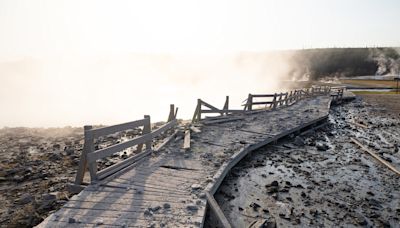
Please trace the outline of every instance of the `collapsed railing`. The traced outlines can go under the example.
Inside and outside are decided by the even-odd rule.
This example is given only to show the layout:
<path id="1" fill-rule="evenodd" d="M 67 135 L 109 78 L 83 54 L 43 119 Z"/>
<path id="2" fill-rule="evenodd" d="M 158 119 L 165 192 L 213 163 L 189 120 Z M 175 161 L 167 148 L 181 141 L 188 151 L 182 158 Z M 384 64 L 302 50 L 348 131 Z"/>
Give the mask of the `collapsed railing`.
<path id="1" fill-rule="evenodd" d="M 331 93 L 331 87 L 327 86 L 320 86 L 295 90 L 284 93 L 266 94 L 249 94 L 247 99 L 245 100 L 244 109 L 242 110 L 229 109 L 229 96 L 226 97 L 225 103 L 222 109 L 219 109 L 200 99 L 198 99 L 197 105 L 191 122 L 197 122 L 202 120 L 202 114 L 218 114 L 221 116 L 226 116 L 231 114 L 240 113 L 244 113 L 248 111 L 257 111 L 262 110 L 275 109 L 282 106 L 286 106 L 291 105 L 305 98 L 315 96 L 323 95 L 327 95 Z M 341 99 L 343 94 L 343 87 L 335 87 L 334 95 L 332 93 L 333 99 Z M 265 107 L 256 109 L 254 108 L 256 107 L 262 105 Z M 203 109 L 203 105 L 204 106 L 209 109 Z"/>
<path id="2" fill-rule="evenodd" d="M 100 181 L 118 172 L 134 163 L 144 157 L 152 153 L 153 149 L 152 146 L 154 138 L 158 137 L 178 124 L 176 117 L 178 109 L 171 105 L 168 119 L 166 123 L 160 127 L 154 130 L 151 129 L 150 115 L 145 115 L 143 119 L 121 124 L 95 129 L 91 126 L 84 126 L 84 145 L 79 164 L 74 184 L 69 186 L 72 192 L 78 192 L 84 188 L 83 183 L 84 175 L 87 168 L 89 169 L 90 177 L 92 183 Z M 138 127 L 143 127 L 141 135 L 123 142 L 119 143 L 100 149 L 95 149 L 95 140 L 101 137 L 113 134 L 120 132 L 140 128 Z M 123 160 L 102 170 L 98 170 L 97 161 L 134 146 L 137 146 L 134 155 Z"/>

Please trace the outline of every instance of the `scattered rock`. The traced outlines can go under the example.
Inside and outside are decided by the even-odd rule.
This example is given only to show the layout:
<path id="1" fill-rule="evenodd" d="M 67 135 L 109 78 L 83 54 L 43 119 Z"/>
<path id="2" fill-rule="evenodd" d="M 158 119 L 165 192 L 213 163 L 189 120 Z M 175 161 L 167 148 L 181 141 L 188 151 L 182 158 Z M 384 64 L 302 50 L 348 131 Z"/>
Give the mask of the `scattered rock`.
<path id="1" fill-rule="evenodd" d="M 27 204 L 33 201 L 34 199 L 32 195 L 28 193 L 23 194 L 18 200 L 18 203 L 21 204 Z"/>
<path id="2" fill-rule="evenodd" d="M 316 146 L 317 150 L 321 151 L 325 151 L 329 149 L 329 146 L 325 143 L 319 142 L 315 144 L 317 145 Z"/>
<path id="3" fill-rule="evenodd" d="M 76 223 L 76 220 L 73 218 L 68 218 L 68 223 Z"/>
<path id="4" fill-rule="evenodd" d="M 261 206 L 258 204 L 254 202 L 250 204 L 250 207 L 254 209 L 253 210 L 257 211 Z"/>
<path id="5" fill-rule="evenodd" d="M 197 184 L 193 184 L 192 186 L 191 184 L 191 189 L 194 190 L 198 190 L 202 188 L 201 185 Z"/>
<path id="6" fill-rule="evenodd" d="M 197 205 L 189 204 L 191 205 L 187 205 L 186 208 L 187 210 L 195 212 L 198 210 L 198 206 Z"/>
<path id="7" fill-rule="evenodd" d="M 300 146 L 304 146 L 306 144 L 305 140 L 301 137 L 300 136 L 296 136 L 294 142 L 295 145 Z"/>

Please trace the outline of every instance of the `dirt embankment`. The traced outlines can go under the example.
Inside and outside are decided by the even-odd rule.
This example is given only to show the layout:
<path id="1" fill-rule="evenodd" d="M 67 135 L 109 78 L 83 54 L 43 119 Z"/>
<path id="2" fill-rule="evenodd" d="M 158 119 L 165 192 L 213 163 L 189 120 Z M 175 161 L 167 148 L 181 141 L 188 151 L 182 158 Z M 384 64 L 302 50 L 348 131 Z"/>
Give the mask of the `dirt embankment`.
<path id="1" fill-rule="evenodd" d="M 275 145 L 270 145 L 256 151 L 236 166 L 225 180 L 219 191 L 216 195 L 216 199 L 231 223 L 236 227 L 261 227 L 262 224 L 268 227 L 386 227 L 399 227 L 400 221 L 400 177 L 350 142 L 350 136 L 358 139 L 383 158 L 400 170 L 400 118 L 392 110 L 398 110 L 399 106 L 384 105 L 382 101 L 378 98 L 365 97 L 365 102 L 359 98 L 353 102 L 336 107 L 331 110 L 329 125 L 322 129 L 307 135 L 288 138 Z M 366 124 L 367 128 L 361 127 Z"/>

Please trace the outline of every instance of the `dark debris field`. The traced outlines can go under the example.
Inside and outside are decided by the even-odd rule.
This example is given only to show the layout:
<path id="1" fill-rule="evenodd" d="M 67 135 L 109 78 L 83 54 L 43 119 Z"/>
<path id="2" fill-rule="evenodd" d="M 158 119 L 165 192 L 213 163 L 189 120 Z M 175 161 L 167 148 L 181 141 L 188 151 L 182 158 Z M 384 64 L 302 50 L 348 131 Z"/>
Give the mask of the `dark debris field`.
<path id="1" fill-rule="evenodd" d="M 400 118 L 381 106 L 363 101 L 360 97 L 352 102 L 333 107 L 331 111 L 328 125 L 316 131 L 303 135 L 294 135 L 286 138 L 274 145 L 270 145 L 255 151 L 237 165 L 225 179 L 216 195 L 216 199 L 230 222 L 235 227 L 400 227 L 400 177 L 351 142 L 350 137 L 354 137 L 374 151 L 381 157 L 400 170 Z"/>

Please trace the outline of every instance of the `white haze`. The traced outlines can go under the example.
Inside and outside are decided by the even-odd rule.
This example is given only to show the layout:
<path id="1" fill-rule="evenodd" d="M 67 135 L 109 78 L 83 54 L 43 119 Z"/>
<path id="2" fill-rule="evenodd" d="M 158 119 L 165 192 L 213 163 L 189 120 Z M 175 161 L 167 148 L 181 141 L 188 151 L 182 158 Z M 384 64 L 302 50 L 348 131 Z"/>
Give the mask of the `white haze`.
<path id="1" fill-rule="evenodd" d="M 14 127 L 18 126 L 39 127 L 82 126 L 86 124 L 114 124 L 142 118 L 146 114 L 151 115 L 152 121 L 165 121 L 169 111 L 169 104 L 174 104 L 179 107 L 178 118 L 191 119 L 198 97 L 218 107 L 222 107 L 226 96 L 230 96 L 230 107 L 239 108 L 248 93 L 267 93 L 281 90 L 279 81 L 284 75 L 288 75 L 290 67 L 287 58 L 276 54 L 271 55 L 265 54 L 242 53 L 236 55 L 212 56 L 201 56 L 146 54 L 107 55 L 93 57 L 61 57 L 23 58 L 0 62 L 0 104 L 2 108 L 0 115 L 0 126 Z"/>

